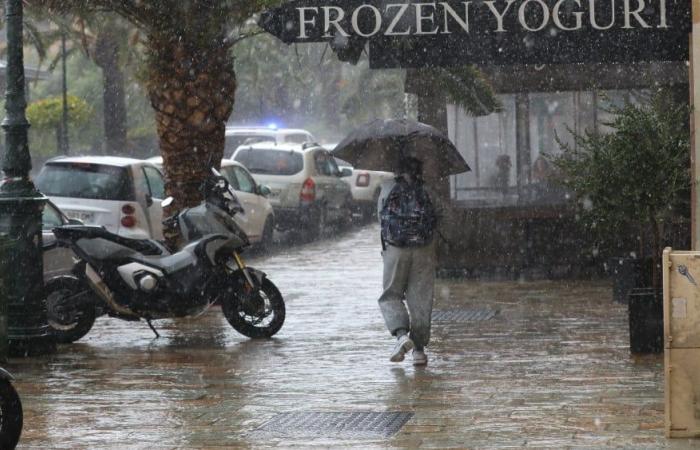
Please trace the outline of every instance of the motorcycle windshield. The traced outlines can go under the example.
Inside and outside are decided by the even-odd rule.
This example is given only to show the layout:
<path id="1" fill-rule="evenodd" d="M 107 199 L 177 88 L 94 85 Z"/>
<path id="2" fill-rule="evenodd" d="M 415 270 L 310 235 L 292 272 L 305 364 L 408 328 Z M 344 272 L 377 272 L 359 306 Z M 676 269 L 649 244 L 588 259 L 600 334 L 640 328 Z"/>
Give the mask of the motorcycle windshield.
<path id="1" fill-rule="evenodd" d="M 185 239 L 189 242 L 213 234 L 235 235 L 241 240 L 241 246 L 247 245 L 248 239 L 245 233 L 227 212 L 216 206 L 211 204 L 202 204 L 196 207 L 190 208 L 183 212 L 181 217 L 184 223 L 183 231 Z"/>
<path id="2" fill-rule="evenodd" d="M 236 194 L 235 191 L 231 185 L 231 183 L 228 183 L 227 188 L 228 193 L 230 196 L 230 201 L 233 203 L 234 209 L 238 209 L 243 210 L 243 207 Z M 212 174 L 216 177 L 225 179 L 227 178 L 223 175 L 216 169 L 212 167 L 211 170 Z"/>

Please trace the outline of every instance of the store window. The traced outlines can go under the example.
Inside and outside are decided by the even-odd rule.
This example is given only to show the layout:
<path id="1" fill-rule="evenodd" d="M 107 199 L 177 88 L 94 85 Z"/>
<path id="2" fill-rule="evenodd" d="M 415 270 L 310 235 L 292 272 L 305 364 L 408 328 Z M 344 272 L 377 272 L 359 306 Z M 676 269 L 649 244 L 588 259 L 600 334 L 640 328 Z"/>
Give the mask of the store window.
<path id="1" fill-rule="evenodd" d="M 566 92 L 499 95 L 502 106 L 501 112 L 481 117 L 473 117 L 454 105 L 448 105 L 448 124 L 450 137 L 473 171 L 451 177 L 452 198 L 458 202 L 462 201 L 471 206 L 480 206 L 557 202 L 564 198 L 561 189 L 549 183 L 554 172 L 545 155 L 554 155 L 561 152 L 561 144 L 575 145 L 574 135 L 586 132 L 610 132 L 608 124 L 612 118 L 611 107 L 619 107 L 629 103 L 644 103 L 645 92 L 629 91 L 605 91 L 601 92 Z M 522 123 L 516 123 L 520 116 Z"/>

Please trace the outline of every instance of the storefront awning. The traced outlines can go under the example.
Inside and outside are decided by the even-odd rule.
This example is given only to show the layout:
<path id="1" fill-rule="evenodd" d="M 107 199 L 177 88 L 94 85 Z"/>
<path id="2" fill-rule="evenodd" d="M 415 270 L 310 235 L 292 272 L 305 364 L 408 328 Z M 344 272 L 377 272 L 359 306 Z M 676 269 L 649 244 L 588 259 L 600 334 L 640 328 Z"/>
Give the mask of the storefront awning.
<path id="1" fill-rule="evenodd" d="M 295 0 L 262 14 L 260 26 L 286 43 L 329 42 L 335 50 L 361 49 L 368 41 L 371 66 L 375 68 L 420 67 L 474 64 L 504 65 L 519 64 L 621 63 L 648 61 L 684 61 L 688 59 L 688 36 L 691 24 L 690 2 L 686 0 L 490 0 L 478 1 L 450 0 L 437 2 L 389 0 Z"/>

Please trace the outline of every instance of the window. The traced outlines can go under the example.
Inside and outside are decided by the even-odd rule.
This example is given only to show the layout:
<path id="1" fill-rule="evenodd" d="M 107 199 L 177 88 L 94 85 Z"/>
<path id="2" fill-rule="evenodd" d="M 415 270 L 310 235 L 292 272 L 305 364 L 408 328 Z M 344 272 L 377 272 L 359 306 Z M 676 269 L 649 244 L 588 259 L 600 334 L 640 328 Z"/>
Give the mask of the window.
<path id="1" fill-rule="evenodd" d="M 317 172 L 321 175 L 328 176 L 335 176 L 340 172 L 333 158 L 328 152 L 323 151 L 319 151 L 314 155 L 314 159 L 316 167 Z"/>
<path id="2" fill-rule="evenodd" d="M 60 226 L 64 224 L 63 218 L 61 214 L 56 207 L 51 204 L 52 203 L 47 203 L 44 208 L 42 215 L 42 228 L 45 230 L 51 230 L 56 227 Z"/>
<path id="3" fill-rule="evenodd" d="M 126 168 L 88 163 L 56 163 L 47 163 L 36 179 L 36 184 L 42 193 L 51 196 L 120 201 L 134 201 L 132 180 Z"/>
<path id="4" fill-rule="evenodd" d="M 144 172 L 142 170 L 141 174 L 136 174 L 141 176 L 135 176 L 134 183 L 134 191 L 137 199 L 142 199 L 146 197 L 151 195 L 151 190 Z"/>
<path id="5" fill-rule="evenodd" d="M 347 167 L 352 168 L 352 165 L 348 162 L 336 157 L 334 159 L 337 166 L 342 167 Z"/>
<path id="6" fill-rule="evenodd" d="M 228 166 L 226 167 L 222 167 L 220 172 L 225 179 L 226 179 L 233 190 L 240 191 L 238 181 L 235 174 L 233 166 Z"/>
<path id="7" fill-rule="evenodd" d="M 561 142 L 575 147 L 575 140 L 572 133 L 597 132 L 605 133 L 610 131 L 606 124 L 613 118 L 608 111 L 610 105 L 621 106 L 629 102 L 641 102 L 645 95 L 644 91 L 579 91 L 561 92 L 535 93 L 499 96 L 503 107 L 500 112 L 481 117 L 472 117 L 453 105 L 448 107 L 450 137 L 473 171 L 452 177 L 452 195 L 455 200 L 468 202 L 471 206 L 510 205 L 531 203 L 550 204 L 564 201 L 566 193 L 562 188 L 550 182 L 554 172 L 546 156 L 561 152 Z"/>
<path id="8" fill-rule="evenodd" d="M 256 193 L 256 183 L 246 171 L 240 167 L 233 167 L 238 183 L 240 191 L 248 193 Z"/>
<path id="9" fill-rule="evenodd" d="M 303 168 L 304 164 L 302 154 L 297 152 L 271 149 L 246 149 L 245 148 L 236 152 L 234 159 L 245 166 L 251 173 L 256 174 L 283 175 L 293 175 L 300 172 Z"/>
<path id="10" fill-rule="evenodd" d="M 156 169 L 152 167 L 144 166 L 143 168 L 145 175 L 147 181 L 150 189 L 151 197 L 158 199 L 164 199 L 165 197 L 164 181 L 160 172 Z"/>
<path id="11" fill-rule="evenodd" d="M 290 134 L 285 136 L 285 142 L 290 143 L 295 143 L 300 144 L 310 142 L 314 141 L 313 140 L 312 136 L 304 133 L 299 133 L 295 134 Z"/>

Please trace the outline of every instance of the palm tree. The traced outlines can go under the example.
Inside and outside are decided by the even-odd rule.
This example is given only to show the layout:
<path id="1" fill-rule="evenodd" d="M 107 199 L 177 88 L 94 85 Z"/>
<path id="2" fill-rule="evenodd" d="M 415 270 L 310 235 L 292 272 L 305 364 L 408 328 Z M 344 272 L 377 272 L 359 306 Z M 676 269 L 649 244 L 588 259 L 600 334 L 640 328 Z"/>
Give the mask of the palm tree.
<path id="1" fill-rule="evenodd" d="M 199 188 L 212 166 L 218 167 L 224 151 L 225 124 L 232 110 L 235 98 L 236 80 L 230 49 L 240 36 L 238 30 L 255 11 L 272 4 L 274 0 L 162 0 L 154 1 L 132 0 L 32 0 L 54 13 L 74 13 L 110 11 L 118 14 L 141 30 L 146 54 L 144 81 L 155 114 L 166 179 L 166 192 L 175 199 L 168 212 L 197 204 L 201 199 Z"/>

